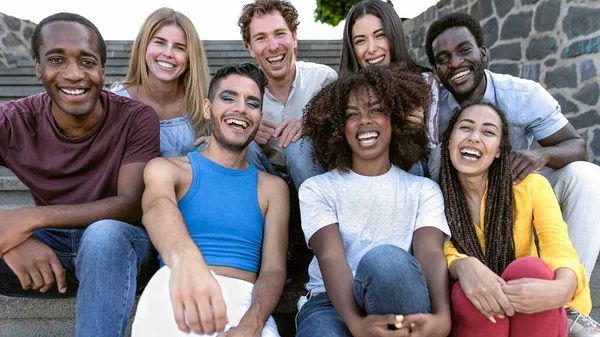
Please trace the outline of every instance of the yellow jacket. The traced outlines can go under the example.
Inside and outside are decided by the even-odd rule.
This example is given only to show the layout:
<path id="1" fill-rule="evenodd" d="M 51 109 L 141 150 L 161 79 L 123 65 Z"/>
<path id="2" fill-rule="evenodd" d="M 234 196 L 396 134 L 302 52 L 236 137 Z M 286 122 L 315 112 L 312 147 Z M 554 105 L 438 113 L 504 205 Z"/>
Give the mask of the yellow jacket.
<path id="1" fill-rule="evenodd" d="M 520 183 L 513 188 L 515 205 L 514 213 L 514 225 L 513 230 L 516 258 L 531 256 L 538 257 L 537 251 L 534 240 L 534 227 L 539 240 L 541 258 L 555 271 L 560 268 L 568 268 L 576 274 L 577 280 L 577 286 L 573 297 L 568 305 L 584 315 L 589 315 L 592 307 L 590 291 L 586 271 L 579 261 L 577 254 L 568 235 L 567 225 L 563 220 L 561 211 L 557 200 L 549 182 L 542 176 L 538 174 L 530 174 Z M 484 226 L 485 205 L 487 193 L 487 188 L 480 207 L 480 227 L 474 225 L 478 239 L 483 250 L 485 253 Z M 454 260 L 467 257 L 467 255 L 459 253 L 451 241 L 447 241 L 444 246 L 444 250 L 449 267 Z"/>

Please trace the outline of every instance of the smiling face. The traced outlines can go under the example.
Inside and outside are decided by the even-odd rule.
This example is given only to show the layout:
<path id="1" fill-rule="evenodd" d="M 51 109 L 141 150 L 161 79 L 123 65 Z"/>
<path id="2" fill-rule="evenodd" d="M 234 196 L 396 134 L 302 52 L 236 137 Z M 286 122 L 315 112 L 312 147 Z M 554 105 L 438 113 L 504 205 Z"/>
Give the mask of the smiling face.
<path id="1" fill-rule="evenodd" d="M 272 80 L 282 80 L 294 74 L 295 68 L 295 50 L 297 46 L 296 34 L 291 31 L 282 15 L 277 10 L 260 16 L 258 15 L 253 16 L 249 25 L 250 41 L 246 46 L 252 58 L 254 58 L 261 69 L 265 74 L 271 83 Z"/>
<path id="2" fill-rule="evenodd" d="M 389 41 L 384 32 L 381 20 L 376 16 L 371 14 L 367 14 L 356 20 L 352 28 L 352 40 L 354 52 L 361 67 L 366 67 L 372 65 L 390 65 L 391 59 Z"/>
<path id="3" fill-rule="evenodd" d="M 502 122 L 497 112 L 489 106 L 483 105 L 474 105 L 464 110 L 459 117 L 452 131 L 449 142 L 450 160 L 458 172 L 458 175 L 469 176 L 480 175 L 487 172 L 494 159 L 500 157 L 500 146 L 502 135 Z"/>
<path id="4" fill-rule="evenodd" d="M 150 40 L 146 50 L 145 58 L 148 69 L 148 73 L 150 80 L 154 79 L 165 82 L 169 82 L 176 81 L 189 68 L 188 60 L 187 43 L 184 31 L 178 25 L 166 25 L 157 30 Z"/>
<path id="5" fill-rule="evenodd" d="M 95 33 L 85 26 L 75 22 L 61 21 L 54 21 L 44 25 L 41 30 L 42 42 L 39 48 L 39 60 L 36 64 L 36 77 L 42 80 L 43 85 L 53 101 L 53 112 L 60 114 L 64 113 L 74 116 L 81 116 L 93 113 L 101 113 L 101 106 L 99 98 L 101 94 L 104 78 L 104 70 L 102 66 L 97 43 L 98 39 Z"/>
<path id="6" fill-rule="evenodd" d="M 204 108 L 204 118 L 211 120 L 211 129 L 212 135 L 220 146 L 225 149 L 234 152 L 242 152 L 246 147 L 254 138 L 258 130 L 262 118 L 261 105 L 262 98 L 259 87 L 252 79 L 236 74 L 231 74 L 221 80 L 212 100 L 205 99 Z"/>
<path id="7" fill-rule="evenodd" d="M 391 138 L 391 122 L 389 117 L 385 114 L 384 107 L 375 93 L 369 88 L 361 88 L 350 93 L 345 114 L 345 136 L 352 153 L 352 165 L 354 170 L 357 165 L 367 162 L 378 161 L 389 163 L 389 149 Z"/>
<path id="8" fill-rule="evenodd" d="M 466 27 L 454 27 L 446 30 L 438 36 L 432 43 L 432 47 L 435 63 L 436 71 L 444 87 L 450 91 L 460 104 L 472 97 L 480 95 L 482 96 L 485 91 L 484 70 L 484 64 L 488 53 L 484 47 L 478 47 L 474 37 Z"/>

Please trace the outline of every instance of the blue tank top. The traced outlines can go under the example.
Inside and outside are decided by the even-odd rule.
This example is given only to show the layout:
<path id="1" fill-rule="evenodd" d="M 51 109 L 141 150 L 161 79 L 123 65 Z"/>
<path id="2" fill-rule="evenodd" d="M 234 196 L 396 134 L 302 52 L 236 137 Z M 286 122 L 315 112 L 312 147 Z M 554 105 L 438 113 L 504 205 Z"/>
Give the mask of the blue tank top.
<path id="1" fill-rule="evenodd" d="M 259 271 L 263 239 L 264 219 L 259 205 L 257 193 L 258 171 L 252 163 L 246 170 L 234 170 L 219 165 L 196 152 L 187 154 L 192 167 L 193 177 L 190 189 L 178 203 L 179 208 L 187 225 L 190 235 L 201 251 L 205 260 L 208 265 L 231 267 L 256 273 Z"/>

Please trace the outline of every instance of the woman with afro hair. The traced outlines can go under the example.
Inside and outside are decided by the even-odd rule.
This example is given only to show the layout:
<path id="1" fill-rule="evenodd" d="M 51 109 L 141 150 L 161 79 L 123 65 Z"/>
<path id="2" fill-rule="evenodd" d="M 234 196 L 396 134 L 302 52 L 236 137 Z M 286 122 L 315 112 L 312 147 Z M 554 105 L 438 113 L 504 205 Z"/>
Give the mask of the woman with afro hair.
<path id="1" fill-rule="evenodd" d="M 582 313 L 589 314 L 591 307 L 590 292 L 586 274 L 571 243 L 557 200 L 549 183 L 541 174 L 531 174 L 518 184 L 513 186 L 510 168 L 511 147 L 506 116 L 495 106 L 488 103 L 471 103 L 455 112 L 444 135 L 441 153 L 440 180 L 445 202 L 445 210 L 452 237 L 444 246 L 451 279 L 457 281 L 452 288 L 452 336 L 469 337 L 540 337 L 593 336 L 574 331 L 567 333 L 567 319 L 564 306 L 568 305 Z M 534 230 L 539 240 L 540 260 L 534 239 Z"/>
<path id="2" fill-rule="evenodd" d="M 301 187 L 299 193 L 302 221 L 306 242 L 315 254 L 309 268 L 308 297 L 298 303 L 301 308 L 297 318 L 297 336 L 409 336 L 446 337 L 450 330 L 450 311 L 447 266 L 443 251 L 443 243 L 449 232 L 443 209 L 443 199 L 438 185 L 428 179 L 405 173 L 417 161 L 426 157 L 428 139 L 424 129 L 414 127 L 407 119 L 407 112 L 429 104 L 428 86 L 419 74 L 397 65 L 392 69 L 386 66 L 366 68 L 327 85 L 307 104 L 302 128 L 313 141 L 314 159 L 330 172 L 308 179 Z"/>

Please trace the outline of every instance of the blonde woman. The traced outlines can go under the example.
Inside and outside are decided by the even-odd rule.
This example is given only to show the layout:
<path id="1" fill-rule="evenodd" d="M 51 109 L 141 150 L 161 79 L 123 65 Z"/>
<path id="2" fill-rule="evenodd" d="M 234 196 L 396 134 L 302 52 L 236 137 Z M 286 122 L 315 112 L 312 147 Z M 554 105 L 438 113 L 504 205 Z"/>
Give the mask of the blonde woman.
<path id="1" fill-rule="evenodd" d="M 202 116 L 203 101 L 206 95 L 209 78 L 209 72 L 202 44 L 197 32 L 191 20 L 183 14 L 168 8 L 160 8 L 151 13 L 142 25 L 133 45 L 128 73 L 124 81 L 114 86 L 113 91 L 118 94 L 144 103 L 154 108 L 160 120 L 160 144 L 162 157 L 181 156 L 195 150 L 194 142 L 196 138 L 206 135 L 207 127 Z"/>

